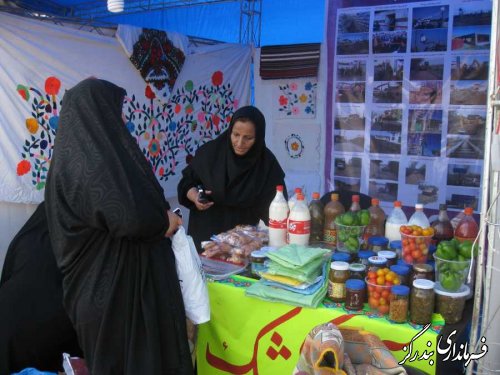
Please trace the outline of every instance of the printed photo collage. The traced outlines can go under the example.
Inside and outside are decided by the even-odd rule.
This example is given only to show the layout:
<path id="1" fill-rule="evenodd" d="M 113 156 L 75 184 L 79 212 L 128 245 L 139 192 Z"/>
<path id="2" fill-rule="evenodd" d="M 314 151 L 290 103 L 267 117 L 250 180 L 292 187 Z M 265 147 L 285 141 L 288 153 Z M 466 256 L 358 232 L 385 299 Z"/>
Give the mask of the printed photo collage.
<path id="1" fill-rule="evenodd" d="M 333 162 L 332 179 L 336 188 L 360 191 L 380 199 L 384 208 L 390 208 L 394 200 L 402 200 L 405 205 L 413 205 L 418 202 L 437 209 L 440 203 L 446 203 L 450 209 L 460 210 L 466 205 L 478 210 L 480 201 L 480 186 L 486 122 L 486 102 L 488 81 L 491 13 L 491 1 L 477 1 L 420 3 L 362 8 L 345 8 L 339 11 L 337 20 L 336 53 L 334 72 Z"/>

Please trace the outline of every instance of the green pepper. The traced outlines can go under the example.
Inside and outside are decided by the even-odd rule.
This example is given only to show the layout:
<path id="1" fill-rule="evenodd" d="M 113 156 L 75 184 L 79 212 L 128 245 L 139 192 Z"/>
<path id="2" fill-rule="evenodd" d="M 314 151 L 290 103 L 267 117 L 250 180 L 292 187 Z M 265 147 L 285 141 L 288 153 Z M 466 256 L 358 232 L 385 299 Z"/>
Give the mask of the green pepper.
<path id="1" fill-rule="evenodd" d="M 451 241 L 443 241 L 439 243 L 439 244 L 436 251 L 436 254 L 439 258 L 447 260 L 455 260 L 457 256 L 457 251 L 454 245 Z"/>
<path id="2" fill-rule="evenodd" d="M 359 249 L 359 242 L 357 238 L 355 237 L 349 237 L 347 241 L 346 240 L 345 245 L 350 252 L 353 252 Z"/>
<path id="3" fill-rule="evenodd" d="M 470 259 L 472 255 L 473 251 L 473 245 L 472 241 L 468 240 L 465 240 L 458 245 L 458 248 L 459 254 L 468 259 Z M 477 251 L 477 247 L 475 247 L 474 252 L 476 252 Z"/>
<path id="4" fill-rule="evenodd" d="M 439 279 L 441 285 L 445 290 L 452 291 L 456 291 L 461 287 L 462 283 L 462 281 L 460 275 L 456 273 L 451 271 L 447 271 L 447 272 L 440 274 Z"/>
<path id="5" fill-rule="evenodd" d="M 340 220 L 341 220 L 341 224 L 348 226 L 353 225 L 354 219 L 354 217 L 352 213 L 351 212 L 347 212 L 347 213 L 342 214 Z"/>
<path id="6" fill-rule="evenodd" d="M 360 220 L 360 224 L 365 226 L 369 224 L 370 222 L 371 217 L 369 211 L 365 209 L 363 210 L 361 210 L 359 214 Z"/>

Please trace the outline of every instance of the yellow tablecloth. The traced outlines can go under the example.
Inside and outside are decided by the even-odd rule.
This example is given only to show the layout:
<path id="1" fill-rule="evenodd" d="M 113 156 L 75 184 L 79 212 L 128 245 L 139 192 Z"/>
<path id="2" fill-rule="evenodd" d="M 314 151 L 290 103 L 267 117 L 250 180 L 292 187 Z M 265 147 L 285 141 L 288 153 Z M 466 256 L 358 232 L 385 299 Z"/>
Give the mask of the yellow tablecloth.
<path id="1" fill-rule="evenodd" d="M 218 282 L 209 282 L 208 286 L 211 306 L 211 321 L 199 326 L 197 352 L 198 374 L 203 375 L 228 374 L 280 375 L 291 374 L 298 360 L 301 346 L 308 332 L 316 325 L 330 321 L 339 326 L 361 328 L 377 334 L 398 360 L 402 361 L 406 357 L 405 365 L 415 367 L 430 374 L 435 374 L 436 362 L 436 349 L 438 334 L 444 323 L 440 315 L 434 314 L 432 326 L 415 340 L 411 341 L 423 328 L 417 325 L 392 323 L 384 317 L 370 311 L 366 308 L 361 312 L 346 311 L 340 304 L 329 303 L 326 299 L 318 309 L 296 307 L 280 303 L 274 303 L 244 296 L 245 289 L 253 280 L 239 276 L 235 276 Z M 433 353 L 426 359 L 416 359 L 427 353 Z"/>

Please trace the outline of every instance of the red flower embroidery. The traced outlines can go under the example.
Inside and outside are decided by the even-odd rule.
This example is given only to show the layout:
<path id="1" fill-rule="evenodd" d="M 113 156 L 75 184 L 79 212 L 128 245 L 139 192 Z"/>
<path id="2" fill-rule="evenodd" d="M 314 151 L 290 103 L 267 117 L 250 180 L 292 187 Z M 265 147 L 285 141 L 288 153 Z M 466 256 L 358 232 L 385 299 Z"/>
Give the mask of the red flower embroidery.
<path id="1" fill-rule="evenodd" d="M 47 94 L 52 95 L 57 95 L 61 86 L 61 82 L 58 78 L 51 76 L 53 77 L 48 77 L 45 82 L 45 90 Z"/>
<path id="2" fill-rule="evenodd" d="M 180 104 L 176 104 L 175 108 L 174 110 L 177 115 L 181 110 L 182 108 Z"/>
<path id="3" fill-rule="evenodd" d="M 23 160 L 19 162 L 17 166 L 17 174 L 20 176 L 27 174 L 31 169 L 31 165 L 29 161 L 25 160 Z"/>
<path id="4" fill-rule="evenodd" d="M 155 99 L 156 96 L 155 93 L 154 93 L 149 85 L 147 85 L 145 91 L 145 96 L 149 99 Z"/>
<path id="5" fill-rule="evenodd" d="M 281 106 L 283 106 L 287 105 L 288 101 L 288 99 L 283 95 L 282 94 L 279 98 L 279 102 Z"/>
<path id="6" fill-rule="evenodd" d="M 217 71 L 213 73 L 212 77 L 212 81 L 213 85 L 218 86 L 222 84 L 223 80 L 223 74 L 221 71 Z"/>
<path id="7" fill-rule="evenodd" d="M 159 176 L 163 176 L 164 174 L 164 168 L 162 167 L 160 167 L 159 172 Z"/>

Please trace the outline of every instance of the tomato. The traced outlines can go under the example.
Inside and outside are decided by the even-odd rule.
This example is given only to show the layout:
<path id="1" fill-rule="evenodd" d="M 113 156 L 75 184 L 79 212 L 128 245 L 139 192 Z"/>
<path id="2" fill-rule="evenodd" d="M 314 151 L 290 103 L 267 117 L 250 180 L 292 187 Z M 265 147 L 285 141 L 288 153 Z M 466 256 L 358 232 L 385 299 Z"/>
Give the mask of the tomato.
<path id="1" fill-rule="evenodd" d="M 385 278 L 384 276 L 380 276 L 378 277 L 377 278 L 377 285 L 384 285 L 385 283 Z"/>
<path id="2" fill-rule="evenodd" d="M 376 272 L 377 276 L 383 276 L 384 274 L 384 273 L 383 269 L 378 269 Z"/>
<path id="3" fill-rule="evenodd" d="M 387 303 L 386 299 L 382 297 L 379 299 L 379 306 L 384 305 L 388 304 Z"/>
<path id="4" fill-rule="evenodd" d="M 412 259 L 411 255 L 408 255 L 404 257 L 404 259 L 405 263 L 410 264 L 414 263 L 413 262 L 413 257 Z"/>
<path id="5" fill-rule="evenodd" d="M 385 290 L 381 293 L 381 297 L 385 299 L 385 300 L 389 300 L 390 292 L 389 290 Z"/>
<path id="6" fill-rule="evenodd" d="M 379 299 L 381 295 L 378 291 L 374 291 L 371 295 L 372 297 L 378 300 Z"/>
<path id="7" fill-rule="evenodd" d="M 416 250 L 412 251 L 411 255 L 413 259 L 417 259 L 421 257 L 421 252 L 419 250 Z"/>
<path id="8" fill-rule="evenodd" d="M 396 277 L 393 281 L 393 285 L 400 285 L 400 279 Z"/>
<path id="9" fill-rule="evenodd" d="M 369 271 L 367 274 L 368 278 L 371 279 L 376 279 L 377 275 L 375 271 Z"/>
<path id="10" fill-rule="evenodd" d="M 378 307 L 378 311 L 382 314 L 387 314 L 389 311 L 389 305 L 383 305 Z"/>
<path id="11" fill-rule="evenodd" d="M 376 299 L 372 297 L 370 297 L 369 300 L 369 304 L 371 308 L 375 308 L 377 307 L 379 303 L 378 299 Z"/>

